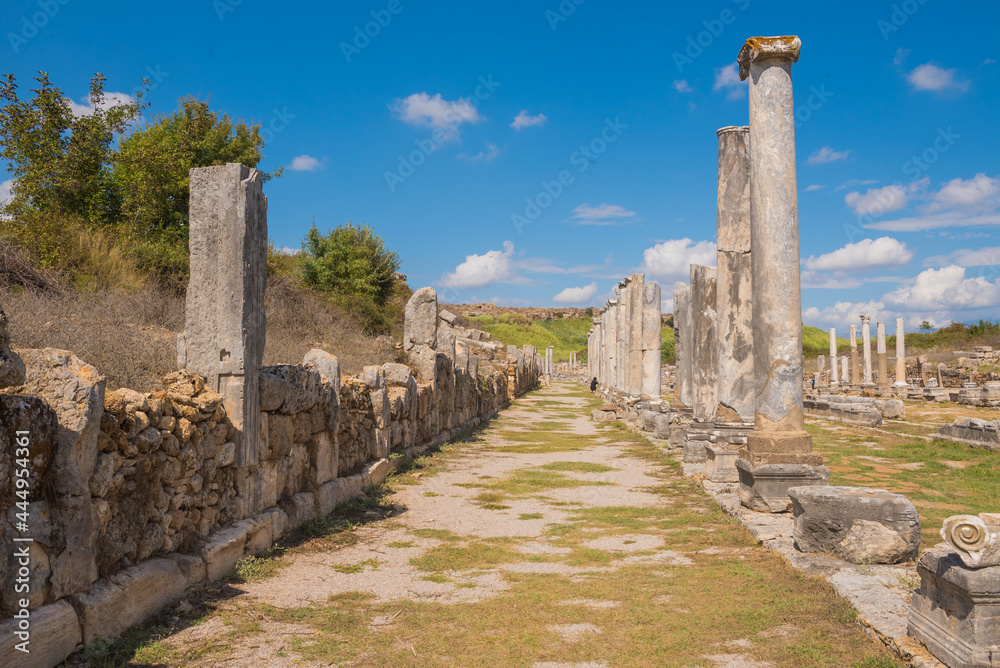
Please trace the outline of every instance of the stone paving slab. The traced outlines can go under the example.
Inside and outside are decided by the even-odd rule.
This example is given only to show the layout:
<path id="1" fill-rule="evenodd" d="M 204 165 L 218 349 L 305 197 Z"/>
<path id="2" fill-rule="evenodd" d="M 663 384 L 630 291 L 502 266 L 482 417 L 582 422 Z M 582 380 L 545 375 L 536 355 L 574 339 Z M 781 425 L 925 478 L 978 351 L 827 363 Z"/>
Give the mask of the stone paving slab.
<path id="1" fill-rule="evenodd" d="M 907 621 L 912 591 L 908 583 L 917 581 L 915 563 L 900 565 L 875 565 L 857 566 L 829 556 L 799 552 L 794 545 L 793 532 L 793 517 L 791 513 L 770 514 L 753 511 L 741 506 L 737 494 L 737 485 L 733 483 L 715 483 L 701 478 L 701 484 L 726 513 L 741 521 L 755 539 L 765 547 L 779 554 L 794 568 L 825 578 L 838 594 L 847 600 L 858 613 L 858 620 L 867 633 L 878 639 L 901 658 L 917 668 L 947 668 L 944 664 L 931 655 L 920 643 L 907 635 Z M 702 477 L 704 464 L 682 464 L 685 475 L 692 477 Z"/>

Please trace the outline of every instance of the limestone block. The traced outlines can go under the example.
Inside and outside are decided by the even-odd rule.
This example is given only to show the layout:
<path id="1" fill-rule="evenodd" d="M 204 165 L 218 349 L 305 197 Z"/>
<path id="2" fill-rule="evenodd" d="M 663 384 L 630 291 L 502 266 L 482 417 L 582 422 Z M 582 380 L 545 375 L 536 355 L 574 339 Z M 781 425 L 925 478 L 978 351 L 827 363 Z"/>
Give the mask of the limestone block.
<path id="1" fill-rule="evenodd" d="M 918 515 L 913 505 L 906 497 L 885 490 L 856 487 L 812 486 L 787 489 L 795 515 L 794 536 L 799 551 L 827 553 L 853 563 L 898 563 L 916 558 L 920 542 L 920 527 Z"/>
<path id="2" fill-rule="evenodd" d="M 654 437 L 660 439 L 668 439 L 670 436 L 673 420 L 673 416 L 668 413 L 661 413 L 655 416 Z"/>
<path id="3" fill-rule="evenodd" d="M 206 579 L 211 582 L 219 579 L 226 575 L 243 555 L 245 546 L 248 538 L 256 529 L 256 524 L 251 520 L 243 520 L 218 531 L 211 535 L 201 549 L 201 555 L 206 565 Z"/>
<path id="4" fill-rule="evenodd" d="M 784 463 L 755 465 L 740 457 L 736 463 L 739 476 L 739 498 L 743 506 L 760 512 L 776 513 L 791 511 L 792 503 L 787 492 L 791 487 L 824 486 L 828 484 L 830 472 L 827 467 L 805 464 L 792 464 Z"/>
<path id="5" fill-rule="evenodd" d="M 30 611 L 30 625 L 28 631 L 30 642 L 26 647 L 30 653 L 25 653 L 17 649 L 17 645 L 25 641 L 25 636 L 17 636 L 18 632 L 25 633 L 19 629 L 19 620 L 15 618 L 0 623 L 0 665 L 12 667 L 23 666 L 35 666 L 47 668 L 61 664 L 76 648 L 83 640 L 81 625 L 74 609 L 65 599 Z"/>
<path id="6" fill-rule="evenodd" d="M 389 472 L 390 468 L 388 459 L 383 458 L 370 464 L 366 467 L 362 474 L 365 479 L 365 485 L 372 485 L 377 486 L 382 484 L 385 480 Z"/>
<path id="7" fill-rule="evenodd" d="M 905 419 L 905 405 L 902 400 L 894 399 L 886 401 L 882 411 L 883 418 L 890 419 Z"/>
<path id="8" fill-rule="evenodd" d="M 683 463 L 700 463 L 705 462 L 707 458 L 706 447 L 708 443 L 707 439 L 691 439 L 692 434 L 689 431 L 683 445 Z"/>
<path id="9" fill-rule="evenodd" d="M 403 344 L 404 350 L 409 351 L 421 345 L 434 349 L 437 345 L 437 323 L 438 319 L 437 306 L 437 294 L 433 288 L 427 287 L 418 290 L 411 296 L 405 308 Z"/>
<path id="10" fill-rule="evenodd" d="M 661 415 L 658 411 L 646 410 L 641 412 L 641 427 L 643 431 L 651 432 L 655 432 L 655 426 L 656 418 Z"/>
<path id="11" fill-rule="evenodd" d="M 395 363 L 388 363 L 382 366 L 385 373 L 387 385 L 391 387 L 408 387 L 412 378 L 412 372 L 406 365 Z"/>
<path id="12" fill-rule="evenodd" d="M 607 408 L 603 407 L 599 409 L 593 410 L 591 416 L 593 421 L 598 422 L 611 422 L 620 419 L 618 411 L 613 407 Z"/>
<path id="13" fill-rule="evenodd" d="M 963 565 L 957 554 L 947 549 L 930 549 L 922 554 L 916 568 L 921 582 L 919 589 L 913 592 L 907 630 L 909 635 L 919 641 L 936 657 L 948 666 L 955 668 L 992 668 L 997 666 L 997 658 L 1000 653 L 1000 576 L 1000 566 L 978 569 L 970 569 Z"/>
<path id="14" fill-rule="evenodd" d="M 254 530 L 248 534 L 244 549 L 244 553 L 248 555 L 254 555 L 265 551 L 270 548 L 283 533 L 293 526 L 297 526 L 290 523 L 288 515 L 280 508 L 272 507 L 251 519 L 255 525 Z"/>
<path id="15" fill-rule="evenodd" d="M 739 478 L 736 463 L 738 456 L 738 451 L 705 444 L 704 448 L 706 457 L 704 474 L 709 481 L 720 483 L 731 483 L 738 482 Z"/>
<path id="16" fill-rule="evenodd" d="M 151 559 L 95 583 L 88 593 L 76 595 L 76 607 L 82 622 L 84 643 L 89 644 L 100 638 L 113 638 L 128 628 L 140 623 L 167 605 L 183 596 L 188 587 L 196 583 L 190 581 L 176 559 L 170 558 Z"/>
<path id="17" fill-rule="evenodd" d="M 304 492 L 283 498 L 279 504 L 286 518 L 287 528 L 293 528 L 298 527 L 315 517 L 317 509 L 316 500 L 312 493 Z M 270 542 L 262 549 L 255 550 L 255 552 L 261 552 L 272 544 Z M 245 553 L 252 553 L 248 546 Z M 280 532 L 274 536 L 276 537 L 280 536 Z"/>

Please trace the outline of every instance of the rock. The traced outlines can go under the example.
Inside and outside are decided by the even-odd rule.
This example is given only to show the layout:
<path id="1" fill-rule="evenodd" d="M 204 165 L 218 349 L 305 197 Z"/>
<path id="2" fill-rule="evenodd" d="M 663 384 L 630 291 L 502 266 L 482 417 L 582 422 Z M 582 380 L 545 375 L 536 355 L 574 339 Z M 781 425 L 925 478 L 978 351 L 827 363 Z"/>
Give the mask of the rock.
<path id="1" fill-rule="evenodd" d="M 26 378 L 26 368 L 21 358 L 10 347 L 11 342 L 9 333 L 7 316 L 0 307 L 0 388 L 23 385 Z"/>
<path id="2" fill-rule="evenodd" d="M 902 400 L 894 399 L 886 401 L 882 411 L 883 418 L 888 419 L 905 419 L 905 405 Z"/>
<path id="3" fill-rule="evenodd" d="M 439 318 L 451 326 L 454 327 L 458 320 L 458 316 L 445 309 L 438 314 Z"/>
<path id="4" fill-rule="evenodd" d="M 433 288 L 426 287 L 418 290 L 411 296 L 405 308 L 403 344 L 404 350 L 409 351 L 420 345 L 436 348 L 437 340 L 437 294 Z"/>
<path id="5" fill-rule="evenodd" d="M 10 619 L 0 624 L 0 638 L 5 639 L 0 645 L 0 666 L 55 666 L 60 664 L 73 652 L 82 641 L 81 626 L 73 607 L 64 600 L 32 610 L 30 620 L 30 643 L 27 648 L 31 654 L 26 654 L 16 649 L 16 644 L 23 641 L 16 636 L 20 619 Z"/>
<path id="6" fill-rule="evenodd" d="M 916 558 L 920 542 L 920 527 L 918 515 L 913 505 L 906 497 L 883 490 L 855 487 L 815 486 L 811 487 L 794 487 L 788 490 L 794 513 L 794 538 L 799 551 L 827 553 L 853 563 L 898 563 Z"/>
<path id="7" fill-rule="evenodd" d="M 412 372 L 406 365 L 395 363 L 388 363 L 382 366 L 386 377 L 386 384 L 391 387 L 408 387 L 412 376 Z"/>

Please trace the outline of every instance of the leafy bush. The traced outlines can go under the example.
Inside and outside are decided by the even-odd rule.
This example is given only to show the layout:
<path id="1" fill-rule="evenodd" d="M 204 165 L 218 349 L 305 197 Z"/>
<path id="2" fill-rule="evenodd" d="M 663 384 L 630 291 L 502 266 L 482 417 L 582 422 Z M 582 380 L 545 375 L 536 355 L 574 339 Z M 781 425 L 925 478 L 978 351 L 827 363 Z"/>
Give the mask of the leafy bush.
<path id="1" fill-rule="evenodd" d="M 392 292 L 395 281 L 394 275 L 400 265 L 398 254 L 387 249 L 384 241 L 371 227 L 348 224 L 332 229 L 327 236 L 321 235 L 313 224 L 303 244 L 304 255 L 301 261 L 304 280 L 308 285 L 340 295 L 354 298 L 347 301 L 352 307 L 364 311 L 369 303 L 379 308 L 385 306 Z"/>

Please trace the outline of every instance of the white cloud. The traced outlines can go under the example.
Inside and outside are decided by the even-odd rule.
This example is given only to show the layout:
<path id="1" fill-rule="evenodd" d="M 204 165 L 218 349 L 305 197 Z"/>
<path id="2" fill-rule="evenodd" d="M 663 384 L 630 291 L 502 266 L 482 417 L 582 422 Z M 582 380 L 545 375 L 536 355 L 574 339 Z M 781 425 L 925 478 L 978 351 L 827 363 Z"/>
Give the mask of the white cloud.
<path id="1" fill-rule="evenodd" d="M 819 185 L 813 184 L 815 185 L 810 185 L 805 188 L 806 192 L 810 192 L 819 190 L 825 188 L 825 185 Z"/>
<path id="2" fill-rule="evenodd" d="M 661 304 L 661 313 L 667 314 L 674 312 L 674 299 L 672 296 L 666 299 L 662 299 Z"/>
<path id="3" fill-rule="evenodd" d="M 843 184 L 834 189 L 837 191 L 850 187 L 869 185 L 877 184 L 879 180 L 871 179 L 860 180 L 856 179 L 850 179 Z"/>
<path id="4" fill-rule="evenodd" d="M 103 101 L 99 105 L 95 105 L 90 98 L 89 94 L 81 99 L 80 103 L 75 102 L 67 98 L 71 108 L 72 113 L 76 116 L 87 116 L 92 115 L 97 108 L 105 110 L 117 104 L 127 104 L 135 101 L 135 98 L 128 94 L 119 92 L 105 92 Z"/>
<path id="5" fill-rule="evenodd" d="M 984 173 L 980 173 L 971 179 L 967 180 L 956 178 L 946 183 L 935 196 L 935 204 L 942 207 L 959 206 L 974 207 L 984 203 L 992 196 L 1000 192 L 1000 179 L 987 177 Z"/>
<path id="6" fill-rule="evenodd" d="M 996 60 L 992 58 L 988 58 L 981 64 L 984 65 L 996 64 Z"/>
<path id="7" fill-rule="evenodd" d="M 936 269 L 928 269 L 919 274 L 913 286 L 903 286 L 885 295 L 883 299 L 888 306 L 907 311 L 945 311 L 1000 307 L 1000 280 L 991 282 L 985 277 L 966 278 L 966 268 L 954 265 Z"/>
<path id="8" fill-rule="evenodd" d="M 845 159 L 849 156 L 850 150 L 840 151 L 835 151 L 829 146 L 824 146 L 808 157 L 807 163 L 812 165 L 819 164 L 824 164 Z"/>
<path id="9" fill-rule="evenodd" d="M 910 52 L 910 50 L 904 49 L 901 47 L 898 48 L 895 56 L 893 62 L 896 65 L 902 65 L 905 59 Z"/>
<path id="10" fill-rule="evenodd" d="M 853 208 L 855 214 L 860 216 L 868 214 L 879 215 L 904 208 L 908 200 L 907 189 L 899 185 L 890 185 L 882 188 L 870 189 L 863 195 L 856 191 L 848 193 L 845 197 L 846 204 Z"/>
<path id="11" fill-rule="evenodd" d="M 465 154 L 461 154 L 457 157 L 473 162 L 489 162 L 501 155 L 502 151 L 495 144 L 487 142 L 486 151 L 481 151 L 477 154 L 473 156 L 466 156 Z"/>
<path id="12" fill-rule="evenodd" d="M 468 255 L 465 260 L 456 267 L 454 271 L 446 274 L 440 281 L 443 286 L 448 287 L 476 289 L 498 282 L 511 282 L 515 277 L 513 260 L 514 246 L 512 242 L 506 240 L 503 245 L 503 250 L 492 250 L 480 255 L 476 254 Z"/>
<path id="13" fill-rule="evenodd" d="M 892 231 L 921 231 L 939 228 L 1000 225 L 1000 178 L 991 177 L 981 173 L 968 180 L 957 178 L 944 184 L 938 192 L 931 194 L 929 203 L 920 209 L 919 215 L 893 220 L 875 222 L 866 224 L 865 228 Z M 923 187 L 923 181 L 918 183 L 918 187 Z"/>
<path id="14" fill-rule="evenodd" d="M 850 276 L 843 272 L 838 272 L 832 275 L 831 274 L 808 270 L 802 270 L 800 276 L 801 288 L 818 289 L 852 289 L 862 286 L 863 282 L 857 278 Z"/>
<path id="15" fill-rule="evenodd" d="M 876 321 L 889 322 L 895 318 L 895 314 L 887 311 L 883 302 L 879 300 L 872 300 L 867 302 L 837 302 L 832 306 L 823 308 L 811 307 L 803 310 L 802 317 L 805 324 L 816 326 L 824 325 L 842 328 L 846 331 L 850 324 L 858 324 L 858 332 L 860 337 L 860 315 L 865 314 L 870 315 L 872 320 L 872 336 L 874 340 Z"/>
<path id="16" fill-rule="evenodd" d="M 619 205 L 614 205 L 603 203 L 595 207 L 588 203 L 584 203 L 576 207 L 573 211 L 572 221 L 582 225 L 612 225 L 621 219 L 634 217 L 637 213 L 627 210 Z"/>
<path id="17" fill-rule="evenodd" d="M 12 197 L 11 190 L 13 179 L 0 182 L 0 208 L 10 202 Z"/>
<path id="18" fill-rule="evenodd" d="M 281 254 L 293 256 L 298 254 L 302 252 L 301 248 L 282 247 L 277 249 L 276 248 L 276 252 Z"/>
<path id="19" fill-rule="evenodd" d="M 853 271 L 877 268 L 905 266 L 915 255 L 905 244 L 891 237 L 882 237 L 877 239 L 864 239 L 818 257 L 810 256 L 805 262 L 806 269 L 816 271 Z"/>
<path id="20" fill-rule="evenodd" d="M 514 119 L 510 126 L 517 130 L 527 127 L 539 125 L 543 125 L 547 121 L 547 117 L 541 113 L 535 116 L 529 116 L 527 110 L 522 110 Z"/>
<path id="21" fill-rule="evenodd" d="M 314 157 L 307 155 L 302 155 L 294 158 L 288 167 L 290 170 L 297 171 L 315 171 L 319 169 L 323 166 L 320 160 Z"/>
<path id="22" fill-rule="evenodd" d="M 687 81 L 682 79 L 683 80 L 675 80 L 673 83 L 674 88 L 680 93 L 689 93 L 693 92 Z"/>
<path id="23" fill-rule="evenodd" d="M 661 279 L 680 279 L 687 280 L 690 275 L 690 264 L 696 264 L 715 267 L 717 255 L 715 242 L 703 241 L 694 242 L 688 238 L 683 239 L 664 241 L 644 250 L 641 271 Z"/>
<path id="24" fill-rule="evenodd" d="M 459 126 L 464 123 L 476 123 L 482 120 L 475 105 L 469 99 L 461 98 L 455 101 L 444 100 L 440 93 L 430 97 L 427 93 L 416 93 L 404 98 L 395 100 L 390 106 L 400 120 L 415 125 L 432 127 L 443 131 L 446 139 L 457 138 Z"/>
<path id="25" fill-rule="evenodd" d="M 748 82 L 740 80 L 738 70 L 738 64 L 734 62 L 722 68 L 716 70 L 716 74 L 714 83 L 713 90 L 727 90 L 727 100 L 736 100 L 745 97 L 747 93 Z"/>
<path id="26" fill-rule="evenodd" d="M 940 267 L 951 265 L 956 265 L 964 267 L 995 266 L 1000 267 L 1000 247 L 982 247 L 977 249 L 960 249 L 947 254 L 930 256 L 924 260 L 925 266 Z"/>
<path id="27" fill-rule="evenodd" d="M 963 92 L 969 89 L 970 81 L 959 81 L 955 79 L 956 69 L 945 69 L 930 63 L 926 63 L 917 67 L 905 76 L 916 91 L 926 91 L 945 92 L 950 91 Z"/>
<path id="28" fill-rule="evenodd" d="M 557 303 L 580 304 L 590 302 L 598 291 L 597 283 L 594 282 L 589 285 L 581 287 L 570 287 L 563 290 L 554 296 L 552 301 Z"/>

